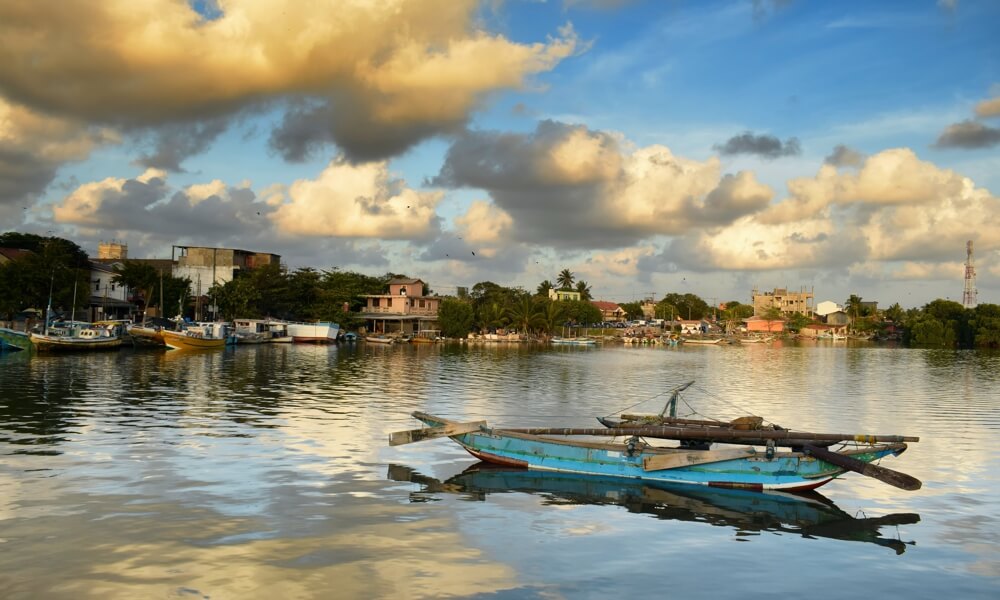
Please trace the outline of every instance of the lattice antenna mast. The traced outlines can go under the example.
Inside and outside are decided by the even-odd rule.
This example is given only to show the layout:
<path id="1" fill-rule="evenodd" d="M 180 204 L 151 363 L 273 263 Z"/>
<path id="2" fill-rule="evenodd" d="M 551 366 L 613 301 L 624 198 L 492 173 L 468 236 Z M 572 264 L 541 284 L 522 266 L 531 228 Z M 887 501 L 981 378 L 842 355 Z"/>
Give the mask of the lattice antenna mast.
<path id="1" fill-rule="evenodd" d="M 973 240 L 967 241 L 967 259 L 965 267 L 965 272 L 963 298 L 963 306 L 966 308 L 974 308 L 978 305 L 977 298 L 977 291 L 976 287 L 973 248 Z"/>

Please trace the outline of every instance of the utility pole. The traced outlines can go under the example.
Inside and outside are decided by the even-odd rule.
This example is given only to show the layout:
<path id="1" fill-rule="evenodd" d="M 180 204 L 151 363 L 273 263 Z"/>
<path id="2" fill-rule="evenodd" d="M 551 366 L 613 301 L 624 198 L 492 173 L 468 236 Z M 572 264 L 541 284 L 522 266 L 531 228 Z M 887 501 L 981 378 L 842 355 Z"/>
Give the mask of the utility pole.
<path id="1" fill-rule="evenodd" d="M 975 308 L 978 303 L 977 298 L 976 277 L 974 265 L 973 246 L 973 240 L 967 241 L 967 259 L 965 265 L 965 272 L 963 298 L 962 303 L 964 307 L 968 309 Z"/>

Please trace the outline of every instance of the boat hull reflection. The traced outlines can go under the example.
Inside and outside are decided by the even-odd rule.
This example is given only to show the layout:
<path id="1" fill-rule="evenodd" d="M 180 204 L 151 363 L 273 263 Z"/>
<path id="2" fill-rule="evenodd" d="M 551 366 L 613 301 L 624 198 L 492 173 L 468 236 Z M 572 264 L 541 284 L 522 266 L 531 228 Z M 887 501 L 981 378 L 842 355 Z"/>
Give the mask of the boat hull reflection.
<path id="1" fill-rule="evenodd" d="M 545 505 L 604 505 L 621 506 L 633 513 L 648 514 L 660 519 L 702 523 L 734 529 L 738 536 L 763 532 L 775 532 L 798 535 L 808 538 L 824 538 L 872 543 L 889 548 L 900 554 L 915 543 L 881 535 L 881 529 L 919 523 L 919 514 L 899 513 L 876 517 L 854 517 L 837 507 L 831 500 L 816 492 L 799 493 L 763 492 L 674 484 L 623 481 L 619 479 L 529 470 L 479 463 L 443 482 L 420 474 L 407 467 L 390 464 L 389 479 L 419 483 L 423 488 L 410 496 L 415 501 L 427 501 L 427 494 L 454 493 L 475 500 L 486 501 L 491 493 L 525 493 L 543 497 Z"/>

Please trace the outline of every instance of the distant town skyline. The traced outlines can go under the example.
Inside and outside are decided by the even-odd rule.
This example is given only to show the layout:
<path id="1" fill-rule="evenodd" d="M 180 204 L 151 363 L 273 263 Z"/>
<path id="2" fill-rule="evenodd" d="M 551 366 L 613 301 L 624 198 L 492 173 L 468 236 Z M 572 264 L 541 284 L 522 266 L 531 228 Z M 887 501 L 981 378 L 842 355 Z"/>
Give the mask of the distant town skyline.
<path id="1" fill-rule="evenodd" d="M 850 295 L 910 308 L 941 298 L 962 302 L 967 241 L 974 241 L 979 303 L 1000 303 L 1000 35 L 1000 4 L 986 0 L 946 0 L 820 3 L 756 0 L 738 2 L 389 0 L 367 4 L 322 0 L 305 5 L 269 0 L 149 0 L 136 5 L 64 0 L 57 12 L 44 4 L 0 6 L 0 229 L 70 238 L 95 257 L 99 241 L 120 240 L 133 258 L 166 258 L 173 245 L 228 247 L 281 255 L 286 266 L 407 273 L 444 294 L 485 280 L 530 290 L 567 268 L 590 285 L 595 299 L 622 302 L 689 292 L 711 301 L 748 300 L 752 289 L 813 289 L 816 301 L 844 302 Z"/>

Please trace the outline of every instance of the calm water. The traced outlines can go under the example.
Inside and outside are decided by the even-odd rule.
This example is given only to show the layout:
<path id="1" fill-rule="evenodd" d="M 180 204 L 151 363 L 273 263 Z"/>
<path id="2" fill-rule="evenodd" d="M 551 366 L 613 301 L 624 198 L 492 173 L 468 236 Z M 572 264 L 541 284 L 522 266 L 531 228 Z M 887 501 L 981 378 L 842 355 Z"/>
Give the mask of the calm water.
<path id="1" fill-rule="evenodd" d="M 827 346 L 551 349 L 504 346 L 322 347 L 284 345 L 244 347 L 206 354 L 125 351 L 87 356 L 1 356 L 0 364 L 0 598 L 613 598 L 617 597 L 740 598 L 800 597 L 993 598 L 1000 596 L 1000 355 L 985 353 Z M 665 389 L 692 378 L 698 383 L 684 396 L 698 413 L 723 418 L 754 412 L 782 425 L 808 429 L 922 436 L 903 456 L 882 463 L 923 479 L 923 490 L 907 493 L 852 473 L 820 490 L 824 494 L 791 501 L 779 496 L 687 490 L 661 490 L 485 469 L 448 439 L 388 448 L 387 433 L 420 425 L 407 415 L 416 409 L 460 419 L 484 418 L 512 425 L 595 424 L 592 418 L 636 405 L 632 412 L 659 410 Z"/>

